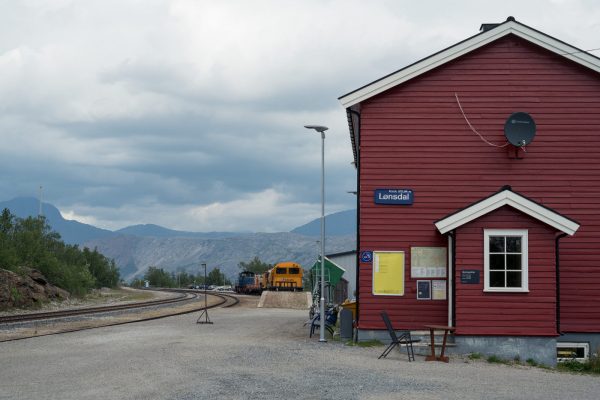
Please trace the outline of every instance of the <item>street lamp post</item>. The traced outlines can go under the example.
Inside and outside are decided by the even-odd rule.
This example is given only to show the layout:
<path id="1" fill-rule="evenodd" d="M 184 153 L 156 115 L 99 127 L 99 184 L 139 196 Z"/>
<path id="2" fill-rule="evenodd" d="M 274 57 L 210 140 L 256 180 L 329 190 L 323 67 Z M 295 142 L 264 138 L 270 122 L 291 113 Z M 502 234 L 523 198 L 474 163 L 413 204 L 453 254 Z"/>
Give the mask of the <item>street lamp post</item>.
<path id="1" fill-rule="evenodd" d="M 207 295 L 206 286 L 207 280 L 206 267 L 206 263 L 203 263 L 200 265 L 204 267 L 204 298 L 205 306 L 197 321 L 197 324 L 212 324 L 212 323 L 209 318 L 208 314 L 207 299 Z M 202 316 L 204 315 L 205 317 L 204 321 L 202 321 Z"/>
<path id="2" fill-rule="evenodd" d="M 315 130 L 321 134 L 321 202 L 321 238 L 320 242 L 321 248 L 320 247 L 321 267 L 321 286 L 320 290 L 321 294 L 320 301 L 320 342 L 326 342 L 325 335 L 325 299 L 324 295 L 325 291 L 325 284 L 324 280 L 325 274 L 324 262 L 325 224 L 324 208 L 325 200 L 325 188 L 324 157 L 324 153 L 325 131 L 329 129 L 325 126 L 315 125 L 306 125 L 305 128 Z"/>

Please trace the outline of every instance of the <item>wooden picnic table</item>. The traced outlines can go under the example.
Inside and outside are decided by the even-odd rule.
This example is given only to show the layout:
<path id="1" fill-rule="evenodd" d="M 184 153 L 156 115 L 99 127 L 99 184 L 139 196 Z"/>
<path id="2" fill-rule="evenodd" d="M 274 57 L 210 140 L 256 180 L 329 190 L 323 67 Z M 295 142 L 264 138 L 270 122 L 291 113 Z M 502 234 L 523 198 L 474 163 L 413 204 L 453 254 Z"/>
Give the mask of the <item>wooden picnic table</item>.
<path id="1" fill-rule="evenodd" d="M 449 358 L 444 355 L 446 346 L 448 332 L 452 332 L 455 331 L 455 328 L 450 326 L 436 325 L 426 325 L 424 326 L 430 330 L 431 350 L 431 355 L 426 357 L 425 361 L 439 361 L 449 363 Z M 435 344 L 434 333 L 437 329 L 439 331 L 444 330 L 443 344 L 442 342 L 441 352 L 439 356 L 436 356 L 435 349 Z"/>

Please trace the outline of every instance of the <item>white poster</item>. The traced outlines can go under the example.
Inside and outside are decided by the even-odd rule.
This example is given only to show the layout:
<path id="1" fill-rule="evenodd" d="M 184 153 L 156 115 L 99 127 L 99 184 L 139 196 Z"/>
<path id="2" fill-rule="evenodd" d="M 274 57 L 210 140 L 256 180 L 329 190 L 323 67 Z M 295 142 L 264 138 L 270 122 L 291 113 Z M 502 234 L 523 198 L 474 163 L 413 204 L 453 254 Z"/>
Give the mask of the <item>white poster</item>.
<path id="1" fill-rule="evenodd" d="M 444 280 L 433 280 L 432 283 L 432 300 L 446 300 L 447 298 L 446 281 Z"/>

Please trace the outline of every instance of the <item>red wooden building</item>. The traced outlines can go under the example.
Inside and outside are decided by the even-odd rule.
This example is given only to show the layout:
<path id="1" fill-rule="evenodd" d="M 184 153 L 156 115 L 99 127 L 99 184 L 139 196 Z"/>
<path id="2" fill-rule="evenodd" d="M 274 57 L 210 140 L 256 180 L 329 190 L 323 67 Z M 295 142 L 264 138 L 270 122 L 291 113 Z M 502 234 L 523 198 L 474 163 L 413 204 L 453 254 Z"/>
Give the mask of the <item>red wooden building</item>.
<path id="1" fill-rule="evenodd" d="M 380 311 L 387 310 L 396 329 L 421 330 L 426 324 L 454 325 L 457 352 L 481 351 L 507 357 L 535 358 L 547 364 L 555 363 L 557 342 L 593 353 L 600 344 L 600 59 L 588 53 L 509 18 L 503 24 L 483 24 L 480 33 L 339 98 L 346 109 L 358 176 L 358 318 L 359 338 L 386 337 Z M 536 134 L 516 143 L 512 134 L 529 136 L 533 130 Z"/>

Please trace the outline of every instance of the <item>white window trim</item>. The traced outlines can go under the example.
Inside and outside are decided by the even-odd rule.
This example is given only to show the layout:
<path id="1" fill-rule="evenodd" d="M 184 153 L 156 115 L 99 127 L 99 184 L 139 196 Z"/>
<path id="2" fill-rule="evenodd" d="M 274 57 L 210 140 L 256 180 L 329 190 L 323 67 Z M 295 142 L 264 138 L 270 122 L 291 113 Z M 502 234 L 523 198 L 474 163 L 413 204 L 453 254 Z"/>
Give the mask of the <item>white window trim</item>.
<path id="1" fill-rule="evenodd" d="M 518 292 L 529 292 L 528 285 L 528 274 L 529 270 L 528 265 L 528 230 L 493 229 L 484 229 L 484 292 L 507 292 L 511 293 Z M 498 288 L 489 286 L 489 276 L 490 272 L 489 257 L 489 236 L 521 236 L 522 240 L 522 255 L 521 259 L 522 277 L 521 282 L 522 284 L 520 288 Z"/>
<path id="2" fill-rule="evenodd" d="M 557 361 L 562 362 L 574 360 L 577 361 L 584 362 L 589 360 L 589 343 L 583 342 L 556 342 L 557 351 L 560 347 L 564 348 L 565 347 L 569 348 L 570 347 L 574 349 L 580 347 L 584 349 L 584 357 L 582 358 L 562 357 L 558 357 L 557 353 Z"/>

